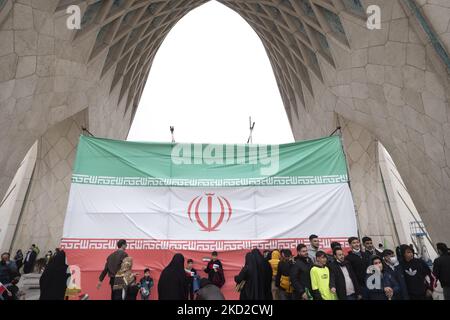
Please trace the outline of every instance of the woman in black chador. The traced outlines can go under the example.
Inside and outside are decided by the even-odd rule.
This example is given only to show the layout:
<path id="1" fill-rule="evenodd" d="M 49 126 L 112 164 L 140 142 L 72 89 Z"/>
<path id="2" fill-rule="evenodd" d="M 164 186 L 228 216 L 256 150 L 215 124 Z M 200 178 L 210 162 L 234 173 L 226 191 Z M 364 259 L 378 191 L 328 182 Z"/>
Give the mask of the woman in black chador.
<path id="1" fill-rule="evenodd" d="M 245 280 L 245 282 L 240 293 L 240 300 L 266 300 L 271 294 L 270 289 L 271 273 L 266 266 L 267 263 L 261 254 L 256 248 L 251 252 L 246 254 L 245 260 L 245 264 L 240 273 L 235 278 L 235 282 L 238 284 Z"/>
<path id="2" fill-rule="evenodd" d="M 184 268 L 184 255 L 177 253 L 179 254 L 175 254 L 168 266 L 162 271 L 158 284 L 158 292 L 159 300 L 187 300 L 188 294 L 188 282 Z"/>
<path id="3" fill-rule="evenodd" d="M 66 262 L 66 257 L 65 252 L 61 250 L 57 252 L 55 256 L 51 259 L 49 263 L 46 267 L 40 279 L 40 300 L 64 300 L 67 286 L 67 280 L 70 276 Z"/>

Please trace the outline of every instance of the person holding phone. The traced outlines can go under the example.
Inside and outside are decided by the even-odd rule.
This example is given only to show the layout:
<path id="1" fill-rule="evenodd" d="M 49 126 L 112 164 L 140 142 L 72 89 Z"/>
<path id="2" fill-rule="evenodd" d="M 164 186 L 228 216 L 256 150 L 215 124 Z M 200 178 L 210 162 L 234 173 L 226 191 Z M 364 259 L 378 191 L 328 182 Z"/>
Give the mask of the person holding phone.
<path id="1" fill-rule="evenodd" d="M 199 284 L 197 283 L 198 279 L 198 275 L 197 270 L 193 268 L 193 262 L 192 258 L 187 260 L 187 265 L 186 270 L 185 268 L 188 284 L 188 293 L 189 300 L 194 300 L 194 294 L 199 288 Z"/>
<path id="2" fill-rule="evenodd" d="M 222 264 L 220 260 L 218 259 L 218 255 L 217 251 L 213 251 L 211 255 L 211 259 L 204 270 L 204 272 L 208 274 L 208 280 L 213 284 L 219 287 L 220 288 L 224 285 L 225 281 L 224 273 Z"/>

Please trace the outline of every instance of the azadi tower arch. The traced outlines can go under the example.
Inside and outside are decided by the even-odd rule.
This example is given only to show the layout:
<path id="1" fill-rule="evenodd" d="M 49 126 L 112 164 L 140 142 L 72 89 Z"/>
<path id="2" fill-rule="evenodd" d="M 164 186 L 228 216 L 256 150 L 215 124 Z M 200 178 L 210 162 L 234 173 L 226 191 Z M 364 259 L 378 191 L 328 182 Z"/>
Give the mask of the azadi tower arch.
<path id="1" fill-rule="evenodd" d="M 219 0 L 247 21 L 261 39 L 271 63 L 295 138 L 299 140 L 329 135 L 339 124 L 342 128 L 343 139 L 349 162 L 352 187 L 361 235 L 371 235 L 375 240 L 396 244 L 395 219 L 390 214 L 380 177 L 377 159 L 377 141 L 381 142 L 392 156 L 433 241 L 450 241 L 450 115 L 449 101 L 450 59 L 450 0 Z M 172 27 L 186 14 L 207 0 L 0 0 L 0 199 L 5 195 L 14 175 L 30 147 L 38 140 L 37 159 L 24 206 L 16 211 L 16 220 L 20 215 L 15 232 L 13 249 L 27 248 L 32 242 L 49 249 L 56 247 L 61 236 L 71 176 L 71 168 L 79 135 L 85 127 L 96 136 L 120 139 L 126 138 L 157 50 Z M 80 5 L 82 18 L 80 30 L 68 30 L 66 8 L 71 4 Z M 381 30 L 369 30 L 366 25 L 366 8 L 377 4 L 381 9 Z"/>

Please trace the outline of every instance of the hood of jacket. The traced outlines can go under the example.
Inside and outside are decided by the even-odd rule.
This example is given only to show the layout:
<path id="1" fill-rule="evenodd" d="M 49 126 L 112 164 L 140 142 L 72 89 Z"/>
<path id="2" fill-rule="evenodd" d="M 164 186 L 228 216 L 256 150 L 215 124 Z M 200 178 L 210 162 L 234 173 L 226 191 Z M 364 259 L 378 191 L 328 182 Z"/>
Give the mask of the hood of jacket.
<path id="1" fill-rule="evenodd" d="M 274 250 L 271 255 L 271 260 L 280 260 L 280 256 L 281 256 L 279 251 L 278 250 Z"/>

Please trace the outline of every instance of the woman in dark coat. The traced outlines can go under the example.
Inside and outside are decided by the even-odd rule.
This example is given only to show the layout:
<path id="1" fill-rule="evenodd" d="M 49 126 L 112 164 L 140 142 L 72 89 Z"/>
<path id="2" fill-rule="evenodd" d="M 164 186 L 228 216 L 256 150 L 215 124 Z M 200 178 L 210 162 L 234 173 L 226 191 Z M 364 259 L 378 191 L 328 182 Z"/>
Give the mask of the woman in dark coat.
<path id="1" fill-rule="evenodd" d="M 67 286 L 67 281 L 70 276 L 70 272 L 68 272 L 68 266 L 66 263 L 66 256 L 64 251 L 59 251 L 51 260 L 47 267 L 45 269 L 39 281 L 40 285 L 40 300 L 64 300 Z"/>
<path id="2" fill-rule="evenodd" d="M 185 272 L 184 267 L 184 255 L 177 253 L 179 254 L 175 254 L 168 266 L 162 271 L 158 284 L 158 292 L 159 300 L 187 300 L 188 294 L 188 283 Z"/>
<path id="3" fill-rule="evenodd" d="M 272 279 L 273 271 L 269 261 L 262 256 L 259 250 L 255 249 L 252 252 L 254 251 L 263 258 L 263 266 L 265 271 L 264 273 L 265 277 L 264 282 L 265 300 L 273 300 L 272 289 Z M 272 257 L 270 253 L 269 258 Z"/>
<path id="4" fill-rule="evenodd" d="M 17 268 L 18 272 L 19 271 L 23 264 L 23 254 L 21 250 L 19 249 L 16 253 L 15 257 L 14 258 Z"/>
<path id="5" fill-rule="evenodd" d="M 245 264 L 240 273 L 235 278 L 235 282 L 238 284 L 245 280 L 245 284 L 240 292 L 240 300 L 266 300 L 271 293 L 270 288 L 270 282 L 268 283 L 269 278 L 271 282 L 271 269 L 269 274 L 265 264 L 267 264 L 260 252 L 256 248 L 251 252 L 246 254 L 245 260 Z"/>

